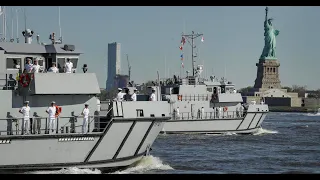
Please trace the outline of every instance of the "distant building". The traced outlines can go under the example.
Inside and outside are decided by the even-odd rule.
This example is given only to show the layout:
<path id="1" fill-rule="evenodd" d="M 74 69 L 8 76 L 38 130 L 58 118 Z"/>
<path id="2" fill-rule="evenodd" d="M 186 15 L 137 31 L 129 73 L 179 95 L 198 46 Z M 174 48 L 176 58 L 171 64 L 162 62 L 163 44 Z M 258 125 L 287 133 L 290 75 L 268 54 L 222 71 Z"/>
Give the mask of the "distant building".
<path id="1" fill-rule="evenodd" d="M 114 79 L 114 86 L 112 87 L 117 88 L 123 88 L 128 86 L 129 81 L 129 77 L 130 76 L 126 75 L 117 74 Z"/>
<path id="2" fill-rule="evenodd" d="M 106 90 L 110 90 L 110 89 L 114 88 L 115 82 L 115 76 L 121 73 L 121 47 L 120 43 L 114 42 L 108 44 L 108 66 L 107 77 L 106 86 Z"/>

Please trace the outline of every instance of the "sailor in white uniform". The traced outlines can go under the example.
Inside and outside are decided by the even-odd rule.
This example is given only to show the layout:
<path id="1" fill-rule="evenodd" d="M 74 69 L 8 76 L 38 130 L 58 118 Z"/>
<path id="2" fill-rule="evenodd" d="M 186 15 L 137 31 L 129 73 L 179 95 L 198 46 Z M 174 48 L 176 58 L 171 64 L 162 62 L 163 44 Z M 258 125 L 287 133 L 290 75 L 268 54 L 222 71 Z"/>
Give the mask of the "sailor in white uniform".
<path id="1" fill-rule="evenodd" d="M 81 115 L 83 115 L 83 120 L 82 133 L 86 134 L 88 132 L 88 128 L 89 114 L 90 112 L 88 106 L 90 105 L 86 104 L 85 103 L 85 107 L 82 112 Z"/>
<path id="2" fill-rule="evenodd" d="M 176 109 L 176 119 L 180 119 L 180 111 L 178 106 Z"/>
<path id="3" fill-rule="evenodd" d="M 204 119 L 205 117 L 204 107 L 202 107 L 201 110 L 201 119 Z"/>
<path id="4" fill-rule="evenodd" d="M 46 111 L 49 115 L 49 121 L 47 130 L 48 128 L 49 132 L 49 134 L 51 129 L 51 132 L 54 132 L 55 126 L 55 117 L 56 111 L 55 102 L 53 101 L 52 100 L 51 105 Z"/>
<path id="5" fill-rule="evenodd" d="M 152 92 L 150 96 L 149 101 L 156 101 L 155 89 L 152 89 Z"/>
<path id="6" fill-rule="evenodd" d="M 131 100 L 133 101 L 137 101 L 137 94 L 136 96 L 137 89 L 134 89 L 134 92 L 131 96 Z"/>
<path id="7" fill-rule="evenodd" d="M 34 60 L 34 63 L 32 67 L 32 72 L 34 73 L 38 73 L 42 71 L 40 68 L 41 68 L 39 64 L 38 65 L 38 60 L 36 60 L 38 59 Z"/>
<path id="8" fill-rule="evenodd" d="M 67 62 L 66 62 L 64 67 L 65 69 L 65 73 L 72 73 L 73 63 L 71 62 L 69 58 L 67 58 Z"/>
<path id="9" fill-rule="evenodd" d="M 124 94 L 122 93 L 122 89 L 120 88 L 118 88 L 118 93 L 116 99 L 118 101 L 122 101 L 123 99 Z"/>
<path id="10" fill-rule="evenodd" d="M 29 116 L 30 112 L 29 101 L 25 101 L 24 105 L 25 104 L 19 111 L 22 115 L 23 114 L 22 132 L 22 134 L 29 134 L 30 120 L 30 114 Z"/>

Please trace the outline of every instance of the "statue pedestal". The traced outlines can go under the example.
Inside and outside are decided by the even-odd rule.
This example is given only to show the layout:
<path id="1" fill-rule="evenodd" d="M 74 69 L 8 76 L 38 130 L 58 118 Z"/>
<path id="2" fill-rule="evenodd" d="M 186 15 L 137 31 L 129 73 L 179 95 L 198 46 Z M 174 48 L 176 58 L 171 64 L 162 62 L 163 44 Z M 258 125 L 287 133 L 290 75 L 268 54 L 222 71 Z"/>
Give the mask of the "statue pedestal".
<path id="1" fill-rule="evenodd" d="M 255 82 L 254 88 L 273 89 L 271 88 L 277 89 L 281 89 L 281 82 L 279 78 L 279 70 L 280 64 L 276 58 L 260 58 L 259 61 L 259 63 L 256 63 L 257 69 L 257 76 Z"/>

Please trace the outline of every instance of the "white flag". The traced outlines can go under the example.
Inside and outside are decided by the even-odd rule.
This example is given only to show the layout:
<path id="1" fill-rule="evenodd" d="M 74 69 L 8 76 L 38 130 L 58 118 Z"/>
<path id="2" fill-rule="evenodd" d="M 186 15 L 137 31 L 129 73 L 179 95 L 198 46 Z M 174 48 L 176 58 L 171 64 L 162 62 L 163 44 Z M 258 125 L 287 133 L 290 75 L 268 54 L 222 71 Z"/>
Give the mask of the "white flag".
<path id="1" fill-rule="evenodd" d="M 204 42 L 204 39 L 202 35 L 201 42 Z"/>
<path id="2" fill-rule="evenodd" d="M 3 9 L 1 5 L 0 7 L 0 17 L 2 15 L 3 11 Z"/>

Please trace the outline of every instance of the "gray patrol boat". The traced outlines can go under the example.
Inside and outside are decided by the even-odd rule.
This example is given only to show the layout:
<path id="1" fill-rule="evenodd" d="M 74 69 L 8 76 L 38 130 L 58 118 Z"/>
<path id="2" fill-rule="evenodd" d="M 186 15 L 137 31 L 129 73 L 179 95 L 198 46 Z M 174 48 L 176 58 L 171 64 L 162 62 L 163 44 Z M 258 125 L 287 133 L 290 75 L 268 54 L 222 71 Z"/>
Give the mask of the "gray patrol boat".
<path id="1" fill-rule="evenodd" d="M 155 91 L 157 98 L 161 100 L 170 102 L 170 106 L 169 110 L 172 118 L 165 123 L 162 133 L 212 133 L 214 134 L 229 133 L 250 134 L 256 132 L 260 127 L 269 111 L 268 105 L 262 103 L 257 105 L 255 101 L 244 105 L 241 94 L 236 92 L 235 85 L 224 78 L 219 80 L 211 75 L 209 80 L 200 76 L 204 68 L 202 64 L 195 67 L 194 50 L 195 49 L 194 40 L 198 37 L 202 36 L 202 34 L 196 34 L 193 32 L 189 35 L 182 35 L 183 39 L 187 39 L 191 46 L 192 52 L 192 74 L 182 78 L 177 77 L 160 80 L 158 79 L 157 85 L 151 87 L 156 90 Z"/>
<path id="2" fill-rule="evenodd" d="M 100 90 L 95 73 L 86 73 L 86 65 L 83 72 L 76 72 L 79 62 L 79 58 L 82 53 L 74 45 L 62 44 L 62 38 L 55 40 L 55 34 L 50 34 L 50 44 L 42 44 L 38 35 L 36 43 L 31 43 L 34 32 L 27 28 L 23 33 L 26 43 L 6 42 L 0 42 L 0 97 L 1 101 L 0 108 L 0 157 L 0 170 L 3 171 L 60 169 L 68 167 L 89 168 L 97 168 L 103 171 L 112 171 L 127 167 L 138 161 L 148 154 L 153 143 L 163 127 L 166 120 L 170 119 L 168 109 L 168 102 L 162 101 L 111 102 L 99 104 L 96 95 L 100 93 Z M 57 118 L 54 132 L 49 134 L 48 127 L 48 117 L 46 110 L 52 100 L 63 109 Z M 22 116 L 18 111 L 27 100 L 31 108 L 29 134 L 24 134 L 22 130 Z M 27 58 L 33 60 L 37 59 L 43 72 L 22 74 Z M 86 133 L 81 133 L 83 119 L 79 116 L 84 108 L 84 104 L 88 104 L 91 113 L 89 118 L 88 129 Z M 73 64 L 73 73 L 63 73 L 63 66 L 68 57 Z M 51 73 L 45 71 L 56 63 L 60 73 Z M 24 78 L 20 79 L 21 74 Z"/>

